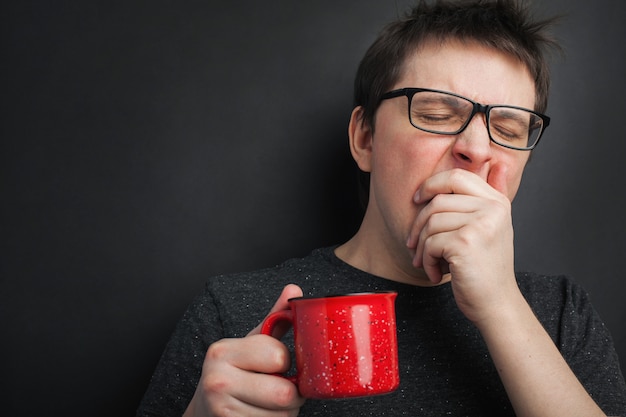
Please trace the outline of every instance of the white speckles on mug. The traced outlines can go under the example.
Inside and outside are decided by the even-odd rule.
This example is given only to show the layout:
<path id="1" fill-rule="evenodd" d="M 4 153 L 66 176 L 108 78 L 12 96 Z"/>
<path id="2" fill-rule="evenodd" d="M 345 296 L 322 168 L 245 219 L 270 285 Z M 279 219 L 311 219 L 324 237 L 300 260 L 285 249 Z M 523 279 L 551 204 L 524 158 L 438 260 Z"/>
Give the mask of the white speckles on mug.
<path id="1" fill-rule="evenodd" d="M 275 313 L 268 318 L 263 326 L 263 333 L 270 334 L 276 321 L 287 320 L 294 324 L 295 351 L 297 375 L 289 378 L 297 384 L 302 395 L 308 398 L 337 398 L 384 394 L 395 390 L 399 384 L 395 314 L 394 302 L 396 294 L 392 292 L 368 293 L 319 298 L 299 298 L 290 300 L 290 310 Z"/>

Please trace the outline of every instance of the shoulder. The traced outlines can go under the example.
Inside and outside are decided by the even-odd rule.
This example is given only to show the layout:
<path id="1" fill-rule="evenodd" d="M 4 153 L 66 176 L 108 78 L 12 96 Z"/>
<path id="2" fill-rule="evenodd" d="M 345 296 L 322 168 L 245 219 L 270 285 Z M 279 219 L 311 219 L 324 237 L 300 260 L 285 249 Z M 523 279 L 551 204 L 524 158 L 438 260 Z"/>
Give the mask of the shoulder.
<path id="1" fill-rule="evenodd" d="M 570 277 L 562 275 L 551 276 L 531 273 L 518 273 L 517 277 L 520 290 L 533 310 L 538 319 L 559 345 L 565 342 L 568 337 L 578 337 L 589 332 L 593 328 L 603 328 L 602 322 L 594 308 L 587 293 L 582 286 L 577 283 Z"/>
<path id="2" fill-rule="evenodd" d="M 212 276 L 207 279 L 203 293 L 195 299 L 190 310 L 191 315 L 219 317 L 222 325 L 226 327 L 231 320 L 241 322 L 247 327 L 263 318 L 277 299 L 286 284 L 296 284 L 304 289 L 310 287 L 311 282 L 319 282 L 324 277 L 329 276 L 334 264 L 331 258 L 332 248 L 320 248 L 303 257 L 290 259 L 278 265 L 257 270 Z"/>
<path id="3" fill-rule="evenodd" d="M 274 266 L 256 270 L 213 276 L 206 281 L 206 290 L 214 294 L 250 292 L 271 292 L 278 287 L 279 292 L 285 284 L 294 283 L 300 285 L 310 279 L 324 275 L 334 268 L 331 255 L 333 247 L 315 249 L 309 254 L 303 257 L 292 258 Z"/>
<path id="4" fill-rule="evenodd" d="M 556 308 L 567 303 L 582 304 L 588 303 L 588 295 L 584 288 L 576 282 L 571 277 L 564 275 L 544 275 L 528 272 L 517 273 L 518 285 L 523 295 L 532 306 L 552 308 Z"/>

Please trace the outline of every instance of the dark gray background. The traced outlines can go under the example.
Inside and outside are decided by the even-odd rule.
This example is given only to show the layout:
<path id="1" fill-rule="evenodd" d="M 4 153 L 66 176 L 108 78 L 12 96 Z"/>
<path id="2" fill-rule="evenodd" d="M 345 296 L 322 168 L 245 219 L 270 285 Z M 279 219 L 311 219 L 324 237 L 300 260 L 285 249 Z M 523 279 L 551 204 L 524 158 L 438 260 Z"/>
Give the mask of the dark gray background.
<path id="1" fill-rule="evenodd" d="M 185 1 L 74 1 L 58 2 L 14 2 L 1 13 L 3 62 L 2 115 L 2 253 L 0 283 L 0 401 L 4 414 L 14 416 L 56 415 L 131 416 L 175 322 L 208 275 L 263 267 L 348 238 L 359 222 L 353 165 L 347 151 L 346 127 L 351 109 L 351 86 L 357 63 L 381 25 L 397 15 L 409 1 Z M 518 268 L 548 273 L 570 273 L 585 286 L 613 334 L 622 361 L 626 361 L 626 340 L 623 266 L 626 244 L 624 146 L 626 2 L 553 0 L 541 2 L 541 13 L 565 12 L 570 15 L 556 30 L 568 53 L 554 63 L 553 94 L 549 110 L 554 122 L 534 156 L 514 205 Z"/>

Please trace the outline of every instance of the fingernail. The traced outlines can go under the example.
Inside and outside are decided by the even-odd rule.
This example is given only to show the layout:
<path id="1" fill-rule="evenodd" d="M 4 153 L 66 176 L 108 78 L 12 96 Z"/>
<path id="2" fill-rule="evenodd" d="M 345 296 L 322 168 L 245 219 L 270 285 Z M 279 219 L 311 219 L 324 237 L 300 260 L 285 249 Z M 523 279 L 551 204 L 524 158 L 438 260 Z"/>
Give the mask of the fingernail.
<path id="1" fill-rule="evenodd" d="M 413 200 L 416 204 L 417 203 L 420 201 L 420 190 L 418 189 L 414 195 Z"/>

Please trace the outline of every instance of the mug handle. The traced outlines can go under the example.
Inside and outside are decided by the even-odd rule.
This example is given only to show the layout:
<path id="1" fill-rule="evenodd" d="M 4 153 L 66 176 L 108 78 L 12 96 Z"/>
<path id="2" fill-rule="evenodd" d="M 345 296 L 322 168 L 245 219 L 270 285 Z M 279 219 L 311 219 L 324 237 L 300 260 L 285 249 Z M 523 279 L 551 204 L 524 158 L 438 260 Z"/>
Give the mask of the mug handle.
<path id="1" fill-rule="evenodd" d="M 274 330 L 277 325 L 281 322 L 289 322 L 293 327 L 293 311 L 288 309 L 275 312 L 268 315 L 262 325 L 261 330 L 261 334 L 272 336 Z M 296 374 L 291 376 L 284 375 L 280 374 L 274 374 L 284 378 L 297 385 L 298 374 L 296 369 Z"/>

